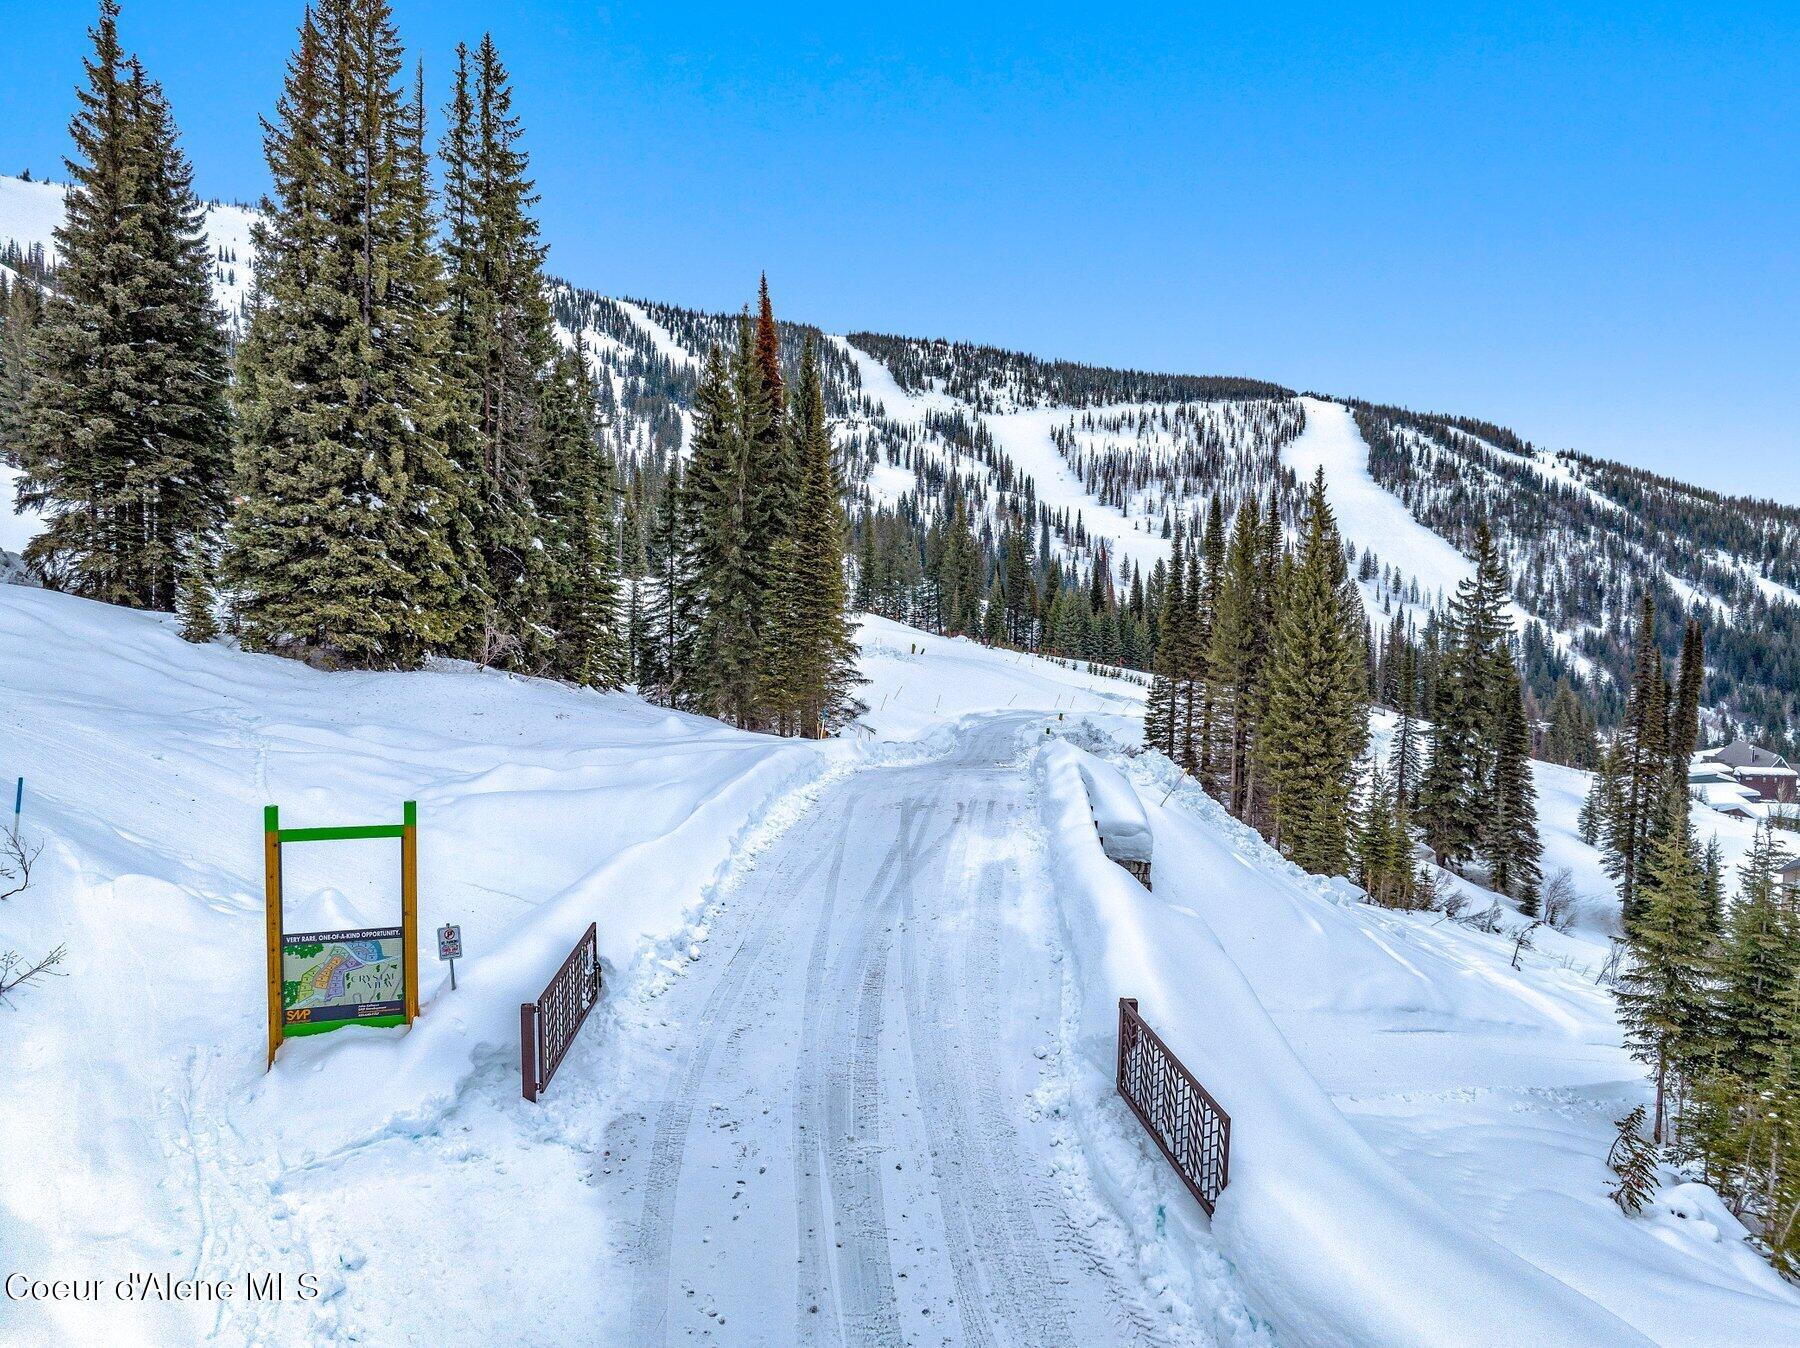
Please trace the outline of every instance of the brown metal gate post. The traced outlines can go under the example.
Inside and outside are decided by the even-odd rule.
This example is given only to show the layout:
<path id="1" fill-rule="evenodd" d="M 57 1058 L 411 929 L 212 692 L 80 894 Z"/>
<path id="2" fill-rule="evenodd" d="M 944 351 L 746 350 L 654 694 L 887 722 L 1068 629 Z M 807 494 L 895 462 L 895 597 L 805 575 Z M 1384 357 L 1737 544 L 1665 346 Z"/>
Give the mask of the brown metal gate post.
<path id="1" fill-rule="evenodd" d="M 536 1061 L 536 1006 L 532 1003 L 522 1003 L 520 1009 L 520 1065 L 523 1099 L 535 1103 L 539 1090 Z"/>

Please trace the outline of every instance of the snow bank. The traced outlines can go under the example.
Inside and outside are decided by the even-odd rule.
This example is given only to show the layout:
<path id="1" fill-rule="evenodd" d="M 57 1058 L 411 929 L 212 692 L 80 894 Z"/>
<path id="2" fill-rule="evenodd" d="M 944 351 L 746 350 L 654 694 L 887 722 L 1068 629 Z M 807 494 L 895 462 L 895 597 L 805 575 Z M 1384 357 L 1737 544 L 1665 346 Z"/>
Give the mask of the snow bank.
<path id="1" fill-rule="evenodd" d="M 1136 793 L 1122 775 L 1110 765 L 1089 755 L 1083 755 L 1078 763 L 1096 829 L 1106 856 L 1115 861 L 1152 861 L 1153 833 Z"/>
<path id="2" fill-rule="evenodd" d="M 1602 1307 L 1457 1222 L 1398 1173 L 1348 1122 L 1309 1075 L 1205 922 L 1145 892 L 1105 859 L 1090 823 L 1080 749 L 1053 740 L 1034 759 L 1054 881 L 1080 994 L 1079 1051 L 1107 1080 L 1112 1076 L 1118 997 L 1136 996 L 1142 1012 L 1233 1116 L 1232 1180 L 1219 1203 L 1213 1231 L 1260 1309 L 1293 1341 L 1326 1345 L 1533 1344 L 1535 1348 L 1638 1344 L 1646 1340 Z"/>
<path id="3" fill-rule="evenodd" d="M 410 1030 L 306 1037 L 285 1043 L 273 1071 L 252 1089 L 238 1121 L 279 1141 L 287 1162 L 309 1162 L 391 1133 L 418 1134 L 432 1129 L 449 1113 L 476 1068 L 490 1059 L 517 1061 L 520 1003 L 535 1001 L 590 922 L 595 924 L 604 977 L 609 979 L 649 948 L 691 937 L 690 924 L 732 862 L 754 851 L 757 841 L 789 824 L 812 790 L 856 761 L 855 745 L 836 740 L 824 746 L 793 742 L 765 755 L 713 790 L 671 830 L 625 848 L 523 920 L 496 949 L 464 960 L 456 992 L 443 981 Z"/>

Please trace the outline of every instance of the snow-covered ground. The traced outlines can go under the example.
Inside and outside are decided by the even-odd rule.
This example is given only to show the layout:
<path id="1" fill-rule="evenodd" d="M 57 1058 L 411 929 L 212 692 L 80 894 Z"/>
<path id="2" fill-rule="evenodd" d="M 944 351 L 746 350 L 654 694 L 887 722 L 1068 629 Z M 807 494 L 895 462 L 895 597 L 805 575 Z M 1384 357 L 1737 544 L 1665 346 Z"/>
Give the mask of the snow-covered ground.
<path id="1" fill-rule="evenodd" d="M 24 836 L 46 846 L 29 891 L 0 906 L 0 948 L 35 954 L 66 943 L 68 976 L 18 993 L 0 1017 L 8 1101 L 0 1116 L 0 1246 L 10 1270 L 115 1278 L 136 1269 L 206 1277 L 315 1272 L 333 1294 L 315 1303 L 162 1306 L 116 1303 L 0 1304 L 0 1340 L 170 1341 L 364 1338 L 382 1342 L 516 1341 L 525 1304 L 535 1324 L 576 1325 L 593 1307 L 605 1216 L 589 1191 L 595 1154 L 517 1098 L 517 1005 L 538 992 L 588 921 L 598 920 L 608 972 L 631 967 L 680 930 L 730 864 L 789 816 L 795 798 L 860 751 L 853 746 L 783 744 L 642 704 L 453 666 L 413 675 L 322 675 L 287 661 L 183 644 L 168 621 L 23 587 L 0 586 L 0 776 L 26 778 Z M 468 955 L 453 994 L 429 944 L 421 962 L 426 1014 L 411 1033 L 358 1030 L 291 1043 L 265 1078 L 260 808 L 276 802 L 289 825 L 393 822 L 404 799 L 417 799 L 422 819 L 420 929 L 460 922 Z M 390 924 L 399 907 L 393 844 L 335 843 L 288 849 L 289 927 Z"/>
<path id="2" fill-rule="evenodd" d="M 0 1118 L 0 1246 L 9 1269 L 62 1277 L 316 1275 L 322 1297 L 273 1303 L 0 1303 L 0 1338 L 28 1341 L 518 1341 L 1376 1343 L 1778 1343 L 1800 1334 L 1800 1301 L 1743 1246 L 1728 1217 L 1690 1186 L 1633 1221 L 1605 1199 L 1610 1121 L 1646 1093 L 1591 971 L 1605 955 L 1600 933 L 1542 934 L 1513 971 L 1510 939 L 1359 904 L 1345 886 L 1301 876 L 1152 755 L 1133 756 L 1141 688 L 871 619 L 863 628 L 865 731 L 828 744 L 777 743 L 643 704 L 449 664 L 412 675 L 331 674 L 179 640 L 166 619 L 0 586 L 0 777 L 27 777 L 25 834 L 46 844 L 31 890 L 0 906 L 0 949 L 69 946 L 68 976 L 20 991 L 0 1015 L 9 1096 Z M 460 921 L 468 953 L 454 993 L 425 949 L 425 1015 L 411 1031 L 355 1029 L 289 1044 L 264 1074 L 259 807 L 278 802 L 289 824 L 387 821 L 409 798 L 421 802 L 422 928 Z M 1209 1223 L 1111 1091 L 1116 996 L 1129 994 L 1234 1115 L 1232 1182 Z M 609 990 L 542 1103 L 518 1098 L 515 1016 L 589 920 L 598 922 Z M 377 923 L 397 904 L 388 843 L 289 850 L 291 921 Z M 1082 765 L 1118 784 L 1081 745 L 1123 770 L 1154 833 L 1155 894 L 1100 857 Z M 1571 831 L 1582 775 L 1540 771 L 1551 860 L 1594 864 Z"/>

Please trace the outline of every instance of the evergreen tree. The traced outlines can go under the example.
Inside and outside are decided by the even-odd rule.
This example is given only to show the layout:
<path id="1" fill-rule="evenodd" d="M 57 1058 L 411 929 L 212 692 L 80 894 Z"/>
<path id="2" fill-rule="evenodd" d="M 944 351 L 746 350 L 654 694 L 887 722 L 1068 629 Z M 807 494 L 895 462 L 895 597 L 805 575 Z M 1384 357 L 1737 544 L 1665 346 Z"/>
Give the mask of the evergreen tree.
<path id="1" fill-rule="evenodd" d="M 533 455 L 538 474 L 531 490 L 543 532 L 548 601 L 544 616 L 554 641 L 547 668 L 558 676 L 593 688 L 617 687 L 622 658 L 618 638 L 618 588 L 613 520 L 614 485 L 611 458 L 597 441 L 598 415 L 582 346 L 559 356 L 540 397 L 537 413 L 538 444 Z"/>
<path id="2" fill-rule="evenodd" d="M 1240 819 L 1248 815 L 1252 755 L 1261 703 L 1267 597 L 1261 560 L 1262 529 L 1255 499 L 1246 499 L 1234 520 L 1223 563 L 1212 636 L 1207 656 L 1207 677 L 1213 689 L 1220 747 L 1217 776 L 1222 800 Z"/>
<path id="3" fill-rule="evenodd" d="M 1559 678 L 1550 706 L 1542 756 L 1550 762 L 1585 770 L 1593 770 L 1598 757 L 1592 716 L 1569 681 Z"/>
<path id="4" fill-rule="evenodd" d="M 1394 704 L 1399 714 L 1390 755 L 1390 774 L 1397 801 L 1402 808 L 1409 808 L 1416 788 L 1420 768 L 1418 734 L 1415 718 L 1416 676 L 1417 652 L 1409 641 L 1399 647 L 1395 663 Z"/>
<path id="5" fill-rule="evenodd" d="M 1428 760 L 1419 785 L 1418 812 L 1425 839 L 1442 865 L 1458 866 L 1472 858 L 1478 849 L 1478 823 L 1492 808 L 1504 680 L 1503 667 L 1510 670 L 1509 625 L 1504 612 L 1508 586 L 1505 572 L 1485 523 L 1475 531 L 1475 573 L 1460 584 L 1446 621 L 1444 666 L 1436 679 Z"/>
<path id="6" fill-rule="evenodd" d="M 404 100 L 395 82 L 402 56 L 385 0 L 322 0 L 305 16 L 274 121 L 266 124 L 265 146 L 274 188 L 255 231 L 258 249 L 254 306 L 238 363 L 240 497 L 228 560 L 246 636 L 256 647 L 294 649 L 334 663 L 406 667 L 455 644 L 467 623 L 465 550 L 458 546 L 465 496 L 447 449 L 451 416 L 439 375 L 445 351 L 442 272 L 434 250 L 422 145 L 423 109 Z"/>
<path id="7" fill-rule="evenodd" d="M 1688 789 L 1689 763 L 1699 744 L 1699 714 L 1704 678 L 1704 643 L 1701 625 L 1698 619 L 1690 619 L 1685 628 L 1675 692 L 1668 729 L 1668 748 L 1671 788 L 1685 800 Z"/>
<path id="8" fill-rule="evenodd" d="M 1761 826 L 1740 866 L 1739 894 L 1728 916 L 1718 962 L 1719 989 L 1714 1019 L 1721 1037 L 1720 1058 L 1739 1077 L 1757 1085 L 1769 1078 L 1779 1049 L 1781 999 L 1788 982 L 1800 973 L 1800 930 L 1780 891 L 1779 867 L 1787 860 L 1768 825 Z"/>
<path id="9" fill-rule="evenodd" d="M 1529 754 L 1529 732 L 1525 715 L 1523 687 L 1509 659 L 1496 677 L 1499 690 L 1497 739 L 1491 807 L 1481 820 L 1482 853 L 1488 864 L 1491 887 L 1519 900 L 1521 913 L 1536 918 L 1541 877 L 1541 844 L 1537 829 L 1536 796 Z"/>
<path id="10" fill-rule="evenodd" d="M 1699 868 L 1684 818 L 1669 822 L 1653 835 L 1640 880 L 1641 912 L 1631 931 L 1631 961 L 1615 988 L 1619 1011 L 1633 1055 L 1652 1066 L 1656 1084 L 1653 1141 L 1665 1141 L 1666 1099 L 1677 1078 L 1705 1051 L 1710 1018 L 1708 936 Z"/>
<path id="11" fill-rule="evenodd" d="M 1616 1122 L 1617 1136 L 1606 1161 L 1617 1180 L 1609 1196 L 1628 1214 L 1637 1214 L 1657 1187 L 1656 1150 L 1642 1135 L 1645 1108 L 1639 1104 Z"/>
<path id="12" fill-rule="evenodd" d="M 637 682 L 646 696 L 663 705 L 686 709 L 694 706 L 698 595 L 694 577 L 692 508 L 677 463 L 671 463 L 662 484 L 649 541 L 650 596 L 645 613 L 646 638 Z"/>
<path id="13" fill-rule="evenodd" d="M 30 377 L 30 352 L 32 335 L 41 317 L 42 303 L 39 289 L 23 278 L 8 286 L 0 275 L 0 461 L 21 467 L 23 448 L 23 414 Z M 12 502 L 0 501 L 0 505 L 10 506 Z"/>
<path id="14" fill-rule="evenodd" d="M 118 44 L 116 0 L 103 0 L 71 131 L 77 155 L 65 161 L 71 178 L 63 222 L 55 232 L 59 263 L 55 287 L 11 384 L 21 399 L 8 432 L 26 472 L 18 503 L 44 512 L 47 526 L 26 548 L 26 558 L 45 579 L 81 595 L 136 607 L 172 609 L 186 546 L 209 547 L 223 517 L 229 453 L 225 344 L 209 289 L 201 208 L 163 91 Z"/>
<path id="15" fill-rule="evenodd" d="M 479 612 L 479 627 L 471 627 L 471 653 L 484 662 L 525 669 L 541 669 L 549 658 L 550 627 L 544 620 L 551 580 L 532 485 L 539 472 L 534 457 L 544 442 L 536 426 L 556 355 L 542 266 L 545 253 L 531 209 L 536 201 L 508 79 L 490 35 L 473 52 L 460 45 L 440 155 L 443 163 L 449 335 L 448 384 L 458 405 L 451 450 L 459 469 L 475 487 L 474 522 L 479 561 L 470 560 L 471 608 Z"/>
<path id="16" fill-rule="evenodd" d="M 178 608 L 182 621 L 181 636 L 190 643 L 203 644 L 216 640 L 219 632 L 214 612 L 215 595 L 211 581 L 209 560 L 204 548 L 192 547 L 186 551 Z"/>
<path id="17" fill-rule="evenodd" d="M 1356 814 L 1352 839 L 1352 851 L 1356 879 L 1373 901 L 1390 907 L 1413 907 L 1414 881 L 1404 810 L 1385 772 L 1377 762 L 1371 761 L 1367 770 L 1367 783 L 1361 805 Z"/>
<path id="18" fill-rule="evenodd" d="M 687 487 L 692 504 L 692 551 L 697 601 L 696 691 L 701 709 L 746 728 L 759 728 L 764 721 L 762 663 L 766 650 L 764 623 L 771 606 L 772 475 L 766 457 L 774 414 L 755 352 L 752 326 L 747 316 L 739 320 L 736 350 L 729 362 L 717 348 L 709 355 L 697 396 Z"/>
<path id="19" fill-rule="evenodd" d="M 1710 837 L 1702 854 L 1702 899 L 1707 913 L 1709 930 L 1716 934 L 1721 931 L 1723 922 L 1723 857 L 1718 837 L 1715 833 Z"/>
<path id="20" fill-rule="evenodd" d="M 1256 751 L 1268 775 L 1277 844 L 1298 864 L 1315 873 L 1342 874 L 1347 858 L 1350 795 L 1355 766 L 1367 736 L 1361 605 L 1349 579 L 1337 529 L 1325 497 L 1322 472 L 1316 475 L 1309 495 L 1298 554 L 1290 583 L 1283 587 L 1274 660 L 1270 670 L 1267 708 Z"/>
<path id="21" fill-rule="evenodd" d="M 1012 644 L 1025 651 L 1033 648 L 1036 597 L 1024 540 L 1020 531 L 1015 527 L 1007 532 L 1002 548 L 1003 561 L 1002 580 L 1007 635 Z"/>
<path id="22" fill-rule="evenodd" d="M 1186 611 L 1185 594 L 1186 572 L 1181 529 L 1178 523 L 1173 536 L 1169 578 L 1163 589 L 1157 620 L 1157 633 L 1151 680 L 1146 709 L 1145 743 L 1176 759 L 1179 728 L 1179 694 L 1180 666 L 1185 644 L 1183 632 Z"/>
<path id="23" fill-rule="evenodd" d="M 1632 685 L 1619 756 L 1620 792 L 1618 807 L 1607 820 L 1611 826 L 1608 838 L 1613 873 L 1619 884 L 1624 921 L 1628 932 L 1643 910 L 1636 888 L 1656 829 L 1669 810 L 1667 689 L 1656 637 L 1654 600 L 1649 588 L 1644 588 Z"/>
<path id="24" fill-rule="evenodd" d="M 777 691 L 774 701 L 800 735 L 814 736 L 845 722 L 854 710 L 850 691 L 860 680 L 855 670 L 856 649 L 847 616 L 840 492 L 825 414 L 824 397 L 813 339 L 805 340 L 794 402 L 791 441 L 801 455 L 803 471 L 783 560 L 775 603 L 778 620 L 767 662 Z M 990 615 L 999 622 L 1000 603 L 990 600 Z"/>

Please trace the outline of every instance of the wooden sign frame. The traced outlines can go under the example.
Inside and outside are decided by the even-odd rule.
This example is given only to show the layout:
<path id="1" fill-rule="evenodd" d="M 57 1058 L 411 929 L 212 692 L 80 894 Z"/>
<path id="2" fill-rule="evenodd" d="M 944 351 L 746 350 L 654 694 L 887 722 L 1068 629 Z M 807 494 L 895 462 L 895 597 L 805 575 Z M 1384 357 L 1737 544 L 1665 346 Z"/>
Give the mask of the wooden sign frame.
<path id="1" fill-rule="evenodd" d="M 287 843 L 398 838 L 401 846 L 403 982 L 401 1022 L 410 1024 L 418 1015 L 417 888 L 417 803 L 410 800 L 403 804 L 403 822 L 396 825 L 367 825 L 312 828 L 281 828 L 278 806 L 270 805 L 264 809 L 264 839 L 268 1000 L 268 1065 L 272 1067 L 277 1050 L 286 1035 L 285 1012 L 282 990 L 282 958 L 284 931 L 282 877 L 282 847 Z"/>

